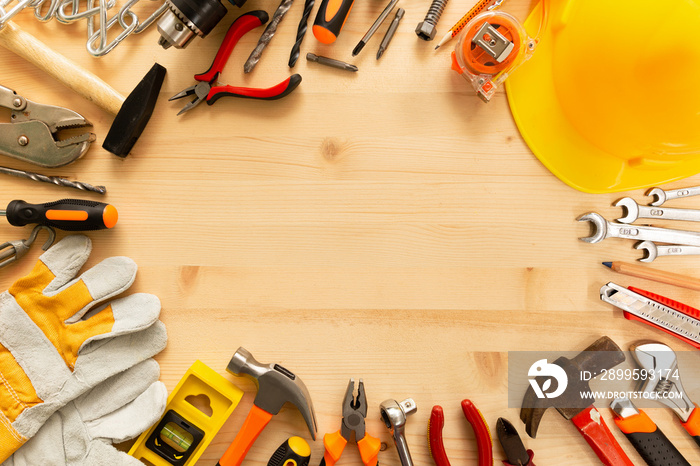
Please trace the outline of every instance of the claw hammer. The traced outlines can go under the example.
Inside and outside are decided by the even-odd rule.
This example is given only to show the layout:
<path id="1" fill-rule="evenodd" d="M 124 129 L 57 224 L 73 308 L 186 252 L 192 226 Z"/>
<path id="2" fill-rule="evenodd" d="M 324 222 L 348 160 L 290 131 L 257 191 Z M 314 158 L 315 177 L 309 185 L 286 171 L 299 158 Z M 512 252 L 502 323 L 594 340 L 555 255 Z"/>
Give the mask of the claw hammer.
<path id="1" fill-rule="evenodd" d="M 252 379 L 258 388 L 254 403 L 240 431 L 219 461 L 216 466 L 239 466 L 259 435 L 274 415 L 278 413 L 286 402 L 292 403 L 301 413 L 311 434 L 312 440 L 316 439 L 317 424 L 312 402 L 307 388 L 298 376 L 278 364 L 262 364 L 255 359 L 250 352 L 241 347 L 236 352 L 228 364 L 227 371 L 238 376 L 246 376 Z"/>

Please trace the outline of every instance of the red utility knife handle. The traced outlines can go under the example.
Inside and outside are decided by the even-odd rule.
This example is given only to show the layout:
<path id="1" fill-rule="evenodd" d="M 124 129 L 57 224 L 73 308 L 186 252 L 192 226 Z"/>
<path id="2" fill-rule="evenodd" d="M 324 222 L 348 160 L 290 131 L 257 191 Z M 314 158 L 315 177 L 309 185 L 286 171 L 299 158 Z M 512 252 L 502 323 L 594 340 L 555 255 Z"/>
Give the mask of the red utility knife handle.
<path id="1" fill-rule="evenodd" d="M 634 466 L 610 431 L 603 419 L 600 413 L 594 406 L 590 406 L 572 418 L 572 421 L 595 452 L 600 460 L 607 466 Z"/>
<path id="2" fill-rule="evenodd" d="M 679 302 L 651 292 L 630 286 L 628 289 L 645 297 L 653 300 L 695 319 L 700 320 L 700 310 Z M 623 310 L 623 316 L 629 320 L 639 321 L 673 336 L 689 344 L 700 350 L 700 343 L 694 341 L 682 335 L 673 332 L 656 324 Z"/>
<path id="3" fill-rule="evenodd" d="M 230 56 L 233 49 L 242 36 L 253 29 L 264 24 L 268 21 L 269 17 L 265 11 L 259 10 L 254 10 L 238 17 L 231 25 L 228 30 L 211 66 L 205 73 L 199 74 L 194 76 L 195 80 L 205 82 L 212 82 L 223 70 Z"/>
<path id="4" fill-rule="evenodd" d="M 272 87 L 264 89 L 258 88 L 237 87 L 233 86 L 213 86 L 207 96 L 207 101 L 208 105 L 213 105 L 219 98 L 228 96 L 232 97 L 247 98 L 265 100 L 274 100 L 282 98 L 291 93 L 300 83 L 302 79 L 299 74 L 294 74 L 284 81 Z"/>
<path id="5" fill-rule="evenodd" d="M 463 412 L 467 420 L 471 425 L 475 433 L 477 444 L 479 462 L 478 463 L 479 466 L 493 466 L 493 462 L 492 443 L 490 431 L 481 413 L 470 400 L 466 399 L 461 402 Z"/>
<path id="6" fill-rule="evenodd" d="M 536 466 L 533 461 L 534 453 L 532 450 L 529 449 L 526 451 L 529 457 L 529 459 L 527 463 L 526 462 L 526 466 Z M 505 460 L 502 461 L 502 462 L 504 466 L 521 466 L 519 465 L 514 465 Z"/>

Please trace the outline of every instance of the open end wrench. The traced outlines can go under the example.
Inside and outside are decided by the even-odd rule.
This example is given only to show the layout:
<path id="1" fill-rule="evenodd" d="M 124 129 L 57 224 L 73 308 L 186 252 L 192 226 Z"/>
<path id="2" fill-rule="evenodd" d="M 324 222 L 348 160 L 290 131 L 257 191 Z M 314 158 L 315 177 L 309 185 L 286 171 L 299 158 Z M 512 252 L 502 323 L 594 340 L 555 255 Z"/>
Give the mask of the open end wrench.
<path id="1" fill-rule="evenodd" d="M 587 237 L 580 237 L 579 240 L 590 243 L 596 243 L 611 237 L 617 238 L 641 240 L 645 240 L 663 243 L 677 244 L 695 246 L 700 246 L 700 233 L 688 231 L 662 228 L 645 226 L 635 226 L 618 223 L 609 222 L 598 213 L 590 212 L 579 216 L 577 221 L 588 221 L 592 226 L 592 234 Z"/>
<path id="2" fill-rule="evenodd" d="M 651 218 L 671 220 L 696 221 L 700 221 L 700 210 L 670 208 L 650 207 L 637 204 L 631 197 L 626 197 L 617 201 L 614 205 L 622 207 L 624 216 L 617 219 L 618 222 L 625 223 L 632 223 L 639 218 Z"/>
<path id="3" fill-rule="evenodd" d="M 645 193 L 646 196 L 652 196 L 656 199 L 648 204 L 651 206 L 660 206 L 667 200 L 675 199 L 700 195 L 700 186 L 698 187 L 682 188 L 680 189 L 665 191 L 657 187 L 652 188 Z"/>
<path id="4" fill-rule="evenodd" d="M 636 249 L 644 251 L 645 255 L 638 261 L 645 262 L 653 262 L 657 257 L 662 256 L 693 255 L 700 255 L 700 247 L 696 246 L 677 245 L 673 244 L 669 245 L 658 245 L 651 241 L 644 241 L 635 245 Z"/>

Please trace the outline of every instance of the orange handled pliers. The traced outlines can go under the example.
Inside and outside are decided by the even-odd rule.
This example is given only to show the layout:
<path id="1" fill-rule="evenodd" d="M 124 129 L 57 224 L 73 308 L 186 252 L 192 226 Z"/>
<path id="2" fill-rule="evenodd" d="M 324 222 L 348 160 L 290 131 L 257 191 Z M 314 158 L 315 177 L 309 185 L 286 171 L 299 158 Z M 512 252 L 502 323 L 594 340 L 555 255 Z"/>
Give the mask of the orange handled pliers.
<path id="1" fill-rule="evenodd" d="M 477 443 L 479 466 L 493 466 L 492 440 L 489 429 L 480 412 L 470 400 L 466 399 L 461 402 L 462 410 L 467 420 L 472 426 L 474 430 Z M 442 436 L 442 430 L 444 426 L 444 415 L 442 407 L 435 405 L 432 409 L 428 425 L 428 436 L 430 453 L 434 461 L 437 466 L 451 466 L 445 451 Z"/>
<path id="2" fill-rule="evenodd" d="M 365 433 L 365 420 L 367 412 L 367 405 L 363 381 L 359 381 L 356 399 L 354 395 L 354 379 L 350 378 L 343 404 L 343 417 L 340 430 L 334 433 L 324 435 L 325 454 L 319 466 L 332 466 L 339 460 L 346 445 L 354 432 L 361 458 L 365 466 L 376 466 L 378 462 L 378 454 L 382 445 L 379 439 Z"/>

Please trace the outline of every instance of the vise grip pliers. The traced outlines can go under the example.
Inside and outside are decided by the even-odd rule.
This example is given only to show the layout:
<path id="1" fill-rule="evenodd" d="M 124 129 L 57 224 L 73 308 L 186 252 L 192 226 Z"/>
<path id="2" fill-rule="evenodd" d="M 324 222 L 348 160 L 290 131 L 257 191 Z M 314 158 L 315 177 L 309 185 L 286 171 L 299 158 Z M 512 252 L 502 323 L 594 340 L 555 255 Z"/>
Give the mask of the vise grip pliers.
<path id="1" fill-rule="evenodd" d="M 242 36 L 253 29 L 266 23 L 269 17 L 265 11 L 255 10 L 244 14 L 237 18 L 229 28 L 209 70 L 193 77 L 198 83 L 183 90 L 169 99 L 170 101 L 194 95 L 194 99 L 182 108 L 178 115 L 186 112 L 205 100 L 208 105 L 213 105 L 219 98 L 227 96 L 265 100 L 275 100 L 284 97 L 293 91 L 301 81 L 300 74 L 294 74 L 282 82 L 272 87 L 265 89 L 257 88 L 237 87 L 228 85 L 218 86 L 214 85 L 223 70 L 233 49 Z"/>
<path id="2" fill-rule="evenodd" d="M 11 110 L 10 123 L 0 123 L 0 154 L 12 157 L 44 167 L 53 168 L 66 165 L 83 156 L 88 149 L 91 142 L 95 140 L 95 134 L 87 132 L 64 139 L 59 139 L 58 132 L 61 130 L 88 127 L 92 126 L 90 122 L 76 112 L 65 108 L 35 103 L 19 95 L 15 91 L 0 85 L 0 106 Z"/>

